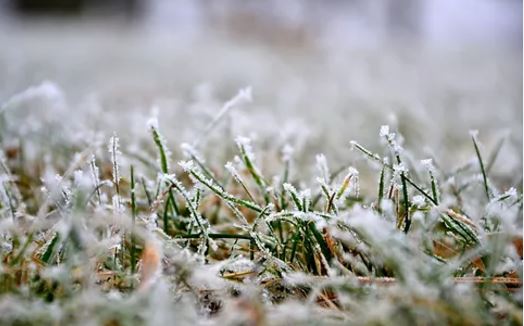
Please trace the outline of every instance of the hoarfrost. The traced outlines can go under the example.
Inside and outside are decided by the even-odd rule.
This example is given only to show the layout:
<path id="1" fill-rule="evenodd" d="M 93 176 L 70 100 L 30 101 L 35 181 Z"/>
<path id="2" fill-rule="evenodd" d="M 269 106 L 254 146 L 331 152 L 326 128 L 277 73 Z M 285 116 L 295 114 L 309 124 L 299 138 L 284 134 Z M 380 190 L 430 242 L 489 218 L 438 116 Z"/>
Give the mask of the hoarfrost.
<path id="1" fill-rule="evenodd" d="M 182 168 L 186 173 L 189 172 L 194 169 L 195 165 L 193 161 L 191 160 L 187 161 L 179 161 L 178 163 L 181 168 L 182 166 Z"/>

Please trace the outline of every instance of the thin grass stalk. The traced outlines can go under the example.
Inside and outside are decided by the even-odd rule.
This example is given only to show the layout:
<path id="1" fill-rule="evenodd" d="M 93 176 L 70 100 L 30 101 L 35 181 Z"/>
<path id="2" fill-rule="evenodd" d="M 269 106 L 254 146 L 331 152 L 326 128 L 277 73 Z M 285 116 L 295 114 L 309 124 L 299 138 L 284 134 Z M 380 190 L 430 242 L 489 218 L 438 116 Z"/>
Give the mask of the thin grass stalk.
<path id="1" fill-rule="evenodd" d="M 491 195 L 488 184 L 488 180 L 486 171 L 484 167 L 484 163 L 482 159 L 479 147 L 477 141 L 476 137 L 477 137 L 475 132 L 472 132 L 471 136 L 476 154 L 477 158 L 480 168 L 483 179 L 483 183 L 486 196 L 489 201 L 491 199 Z"/>
<path id="2" fill-rule="evenodd" d="M 377 200 L 377 209 L 379 213 L 382 211 L 381 205 L 382 207 L 382 202 L 384 194 L 385 168 L 383 165 L 382 167 L 379 179 L 378 195 Z"/>
<path id="3" fill-rule="evenodd" d="M 131 269 L 131 273 L 134 274 L 136 266 L 136 256 L 135 233 L 135 229 L 137 209 L 136 204 L 135 178 L 134 170 L 134 166 L 132 164 L 130 167 L 130 176 L 131 198 L 131 209 L 132 221 L 131 238 L 130 259 Z"/>

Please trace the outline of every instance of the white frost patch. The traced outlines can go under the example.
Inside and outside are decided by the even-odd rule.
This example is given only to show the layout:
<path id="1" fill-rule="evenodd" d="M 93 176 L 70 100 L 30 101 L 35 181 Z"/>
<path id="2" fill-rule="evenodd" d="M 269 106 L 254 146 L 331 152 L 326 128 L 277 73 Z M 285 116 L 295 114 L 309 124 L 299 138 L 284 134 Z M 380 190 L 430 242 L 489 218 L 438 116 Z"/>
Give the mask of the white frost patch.
<path id="1" fill-rule="evenodd" d="M 256 264 L 252 261 L 242 256 L 240 256 L 240 257 L 226 264 L 221 270 L 222 273 L 233 273 L 233 274 L 249 272 L 255 271 L 256 267 Z"/>
<path id="2" fill-rule="evenodd" d="M 182 168 L 186 173 L 191 171 L 194 167 L 194 162 L 191 160 L 187 161 L 179 161 L 178 163 L 181 168 L 182 166 Z"/>
<path id="3" fill-rule="evenodd" d="M 235 137 L 235 141 L 238 147 L 244 150 L 246 156 L 252 161 L 256 158 L 255 157 L 251 144 L 251 139 L 247 137 L 239 136 Z"/>
<path id="4" fill-rule="evenodd" d="M 420 161 L 423 167 L 428 170 L 432 170 L 433 168 L 433 163 L 432 159 L 425 159 Z"/>
<path id="5" fill-rule="evenodd" d="M 24 91 L 13 96 L 4 103 L 0 108 L 0 113 L 9 107 L 20 104 L 24 102 L 29 101 L 36 98 L 43 98 L 49 100 L 64 101 L 64 96 L 63 92 L 55 83 L 48 81 L 43 81 L 40 85 L 31 87 Z"/>
<path id="6" fill-rule="evenodd" d="M 153 129 L 158 130 L 159 128 L 158 118 L 155 116 L 150 118 L 149 118 L 146 125 L 147 125 L 148 129 Z"/>
<path id="7" fill-rule="evenodd" d="M 389 125 L 384 125 L 380 127 L 380 131 L 379 133 L 380 137 L 387 137 L 390 133 L 390 129 Z"/>
<path id="8" fill-rule="evenodd" d="M 425 202 L 425 198 L 424 197 L 420 195 L 417 195 L 412 198 L 413 205 L 420 207 L 424 206 Z"/>
<path id="9" fill-rule="evenodd" d="M 294 152 L 294 148 L 291 145 L 287 144 L 285 144 L 281 152 L 282 154 L 282 159 L 285 163 L 286 162 L 290 161 L 292 157 Z"/>
<path id="10" fill-rule="evenodd" d="M 228 161 L 224 166 L 229 173 L 234 177 L 236 178 L 240 178 L 240 177 L 236 168 L 232 162 Z"/>
<path id="11" fill-rule="evenodd" d="M 327 162 L 327 160 L 324 154 L 318 154 L 315 156 L 316 162 L 316 167 L 321 177 L 323 178 L 324 182 L 329 183 L 330 176 L 329 174 L 329 170 Z"/>

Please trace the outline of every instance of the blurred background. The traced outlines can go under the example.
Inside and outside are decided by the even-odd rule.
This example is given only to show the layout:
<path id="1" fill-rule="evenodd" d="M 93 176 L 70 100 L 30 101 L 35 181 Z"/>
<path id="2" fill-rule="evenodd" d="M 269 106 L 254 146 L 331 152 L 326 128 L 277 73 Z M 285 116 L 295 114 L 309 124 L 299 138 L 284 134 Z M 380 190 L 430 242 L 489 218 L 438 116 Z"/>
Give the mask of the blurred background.
<path id="1" fill-rule="evenodd" d="M 232 112 L 232 118 L 221 127 L 232 139 L 239 134 L 250 135 L 262 146 L 292 144 L 308 163 L 314 159 L 311 153 L 326 153 L 329 159 L 340 163 L 348 161 L 350 140 L 355 139 L 377 149 L 379 125 L 388 124 L 402 132 L 408 146 L 421 158 L 439 156 L 443 165 L 455 165 L 473 155 L 468 130 L 478 129 L 488 154 L 501 136 L 508 138 L 496 173 L 504 175 L 522 168 L 522 2 L 515 0 L 379 0 L 283 1 L 113 0 L 0 0 L 0 101 L 33 86 L 49 80 L 59 88 L 66 104 L 62 110 L 41 101 L 11 114 L 21 124 L 40 119 L 60 119 L 59 133 L 65 134 L 67 125 L 76 133 L 86 127 L 104 132 L 116 131 L 125 139 L 147 137 L 146 120 L 153 110 L 161 117 L 160 125 L 170 142 L 188 141 L 212 119 L 222 104 L 244 86 L 253 86 L 254 103 Z M 215 137 L 209 140 L 210 145 L 225 142 L 227 138 Z M 213 152 L 213 146 L 208 146 L 207 155 L 226 155 Z"/>

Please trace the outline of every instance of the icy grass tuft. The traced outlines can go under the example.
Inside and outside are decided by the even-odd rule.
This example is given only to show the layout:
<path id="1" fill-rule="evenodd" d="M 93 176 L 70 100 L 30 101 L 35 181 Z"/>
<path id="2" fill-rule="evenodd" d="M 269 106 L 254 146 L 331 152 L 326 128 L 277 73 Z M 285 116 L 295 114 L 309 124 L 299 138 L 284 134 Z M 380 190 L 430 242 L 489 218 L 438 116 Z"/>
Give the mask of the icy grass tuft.
<path id="1" fill-rule="evenodd" d="M 123 324 L 166 324 L 176 319 L 181 324 L 212 325 L 242 321 L 251 324 L 283 324 L 296 322 L 324 324 L 468 324 L 518 322 L 523 299 L 507 290 L 519 286 L 522 263 L 518 247 L 521 234 L 522 195 L 520 188 L 499 187 L 502 183 L 495 172 L 481 175 L 479 165 L 469 164 L 463 169 L 447 171 L 427 160 L 420 160 L 410 148 L 401 149 L 402 137 L 384 125 L 378 133 L 385 146 L 372 152 L 358 142 L 350 142 L 356 151 L 340 150 L 346 164 L 339 167 L 322 154 L 316 155 L 312 175 L 306 173 L 301 145 L 296 152 L 281 139 L 260 140 L 266 146 L 257 149 L 256 163 L 251 138 L 237 137 L 235 148 L 222 134 L 214 151 L 219 155 L 209 155 L 204 143 L 169 144 L 182 151 L 173 153 L 184 173 L 169 171 L 169 151 L 158 125 L 158 117 L 148 122 L 149 142 L 118 134 L 140 151 L 120 153 L 119 138 L 114 135 L 108 141 L 109 158 L 98 144 L 91 144 L 93 151 L 76 155 L 64 145 L 62 157 L 48 148 L 49 156 L 37 164 L 7 157 L 0 168 L 0 323 L 109 324 L 117 320 Z M 252 101 L 251 89 L 244 89 L 224 105 L 226 109 Z M 42 91 L 31 90 L 25 96 L 30 97 Z M 22 146 L 29 146 L 34 140 L 26 139 Z M 369 159 L 363 163 L 357 160 L 361 155 Z M 197 154 L 206 153 L 207 163 Z M 488 186 L 486 195 L 479 183 Z M 86 144 L 75 143 L 74 150 Z M 46 192 L 30 191 L 44 187 Z M 491 285 L 492 279 L 504 283 Z M 159 162 L 154 165 L 155 152 Z"/>

